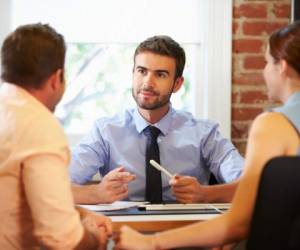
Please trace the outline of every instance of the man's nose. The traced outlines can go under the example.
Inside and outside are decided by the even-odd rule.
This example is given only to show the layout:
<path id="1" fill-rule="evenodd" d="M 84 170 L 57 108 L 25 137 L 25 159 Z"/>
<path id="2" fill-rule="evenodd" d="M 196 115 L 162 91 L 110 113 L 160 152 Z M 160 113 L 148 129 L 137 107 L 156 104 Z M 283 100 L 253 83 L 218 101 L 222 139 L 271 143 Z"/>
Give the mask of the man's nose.
<path id="1" fill-rule="evenodd" d="M 149 72 L 145 75 L 144 80 L 144 85 L 153 87 L 155 83 L 155 81 L 154 74 L 151 72 Z"/>

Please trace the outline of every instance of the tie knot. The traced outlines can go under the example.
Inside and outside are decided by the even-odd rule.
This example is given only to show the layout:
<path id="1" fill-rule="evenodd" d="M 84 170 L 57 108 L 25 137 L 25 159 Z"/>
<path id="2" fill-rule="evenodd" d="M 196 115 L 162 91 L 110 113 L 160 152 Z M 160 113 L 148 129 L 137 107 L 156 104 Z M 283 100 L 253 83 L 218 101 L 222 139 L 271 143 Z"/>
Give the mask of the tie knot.
<path id="1" fill-rule="evenodd" d="M 152 139 L 156 140 L 158 136 L 161 132 L 160 129 L 156 128 L 158 127 L 152 126 L 148 126 L 147 128 L 146 126 L 145 132 L 146 136 L 148 136 L 149 138 L 149 135 Z"/>

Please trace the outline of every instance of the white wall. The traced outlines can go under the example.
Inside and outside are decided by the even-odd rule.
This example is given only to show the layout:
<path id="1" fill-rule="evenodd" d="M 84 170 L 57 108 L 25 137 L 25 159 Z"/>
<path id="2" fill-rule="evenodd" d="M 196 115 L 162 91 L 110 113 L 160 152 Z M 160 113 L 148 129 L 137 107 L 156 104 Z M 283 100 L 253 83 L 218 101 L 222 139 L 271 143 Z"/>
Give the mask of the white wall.
<path id="1" fill-rule="evenodd" d="M 13 3 L 9 0 L 0 0 L 0 40 L 0 46 L 2 47 L 3 40 L 4 40 L 7 35 L 11 30 L 11 19 L 12 21 L 11 12 L 11 3 Z M 0 66 L 0 71 L 1 69 L 1 64 Z"/>

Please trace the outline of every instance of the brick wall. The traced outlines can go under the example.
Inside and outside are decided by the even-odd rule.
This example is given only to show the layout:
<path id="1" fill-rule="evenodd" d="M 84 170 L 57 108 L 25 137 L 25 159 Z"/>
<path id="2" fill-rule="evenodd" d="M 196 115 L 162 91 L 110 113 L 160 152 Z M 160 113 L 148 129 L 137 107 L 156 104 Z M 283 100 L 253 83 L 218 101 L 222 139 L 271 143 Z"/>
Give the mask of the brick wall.
<path id="1" fill-rule="evenodd" d="M 290 6 L 291 0 L 234 0 L 233 15 L 233 54 L 232 61 L 233 65 L 232 78 L 233 83 L 232 88 L 232 140 L 243 155 L 245 151 L 246 143 L 249 128 L 254 118 L 264 110 L 274 104 L 270 103 L 267 98 L 266 90 L 262 73 L 264 66 L 264 54 L 269 34 L 274 30 L 286 25 L 290 20 Z"/>

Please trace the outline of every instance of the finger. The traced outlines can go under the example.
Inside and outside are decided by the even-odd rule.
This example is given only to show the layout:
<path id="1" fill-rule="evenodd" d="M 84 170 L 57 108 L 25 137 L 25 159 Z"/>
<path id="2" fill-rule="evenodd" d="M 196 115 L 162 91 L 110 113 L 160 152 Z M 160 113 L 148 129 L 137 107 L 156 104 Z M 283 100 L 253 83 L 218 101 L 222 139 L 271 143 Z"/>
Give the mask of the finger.
<path id="1" fill-rule="evenodd" d="M 127 189 L 127 184 L 125 184 L 121 181 L 120 181 L 112 180 L 114 181 L 110 181 L 107 185 L 107 188 L 110 190 L 118 189 L 126 187 Z"/>
<path id="2" fill-rule="evenodd" d="M 186 204 L 188 203 L 185 201 L 186 200 L 179 197 L 176 197 L 176 201 L 179 203 Z"/>
<path id="3" fill-rule="evenodd" d="M 113 233 L 113 225 L 111 219 L 107 217 L 103 216 L 104 222 L 103 224 L 106 230 L 106 232 L 110 237 Z"/>
<path id="4" fill-rule="evenodd" d="M 115 195 L 117 195 L 128 191 L 128 186 L 125 184 L 119 186 L 118 187 L 110 188 L 108 189 Z"/>
<path id="5" fill-rule="evenodd" d="M 178 186 L 174 187 L 173 186 L 172 191 L 175 193 L 179 193 L 183 194 L 185 193 L 189 193 L 193 192 L 193 189 L 189 188 L 189 186 L 183 186 L 177 187 Z"/>
<path id="6" fill-rule="evenodd" d="M 177 174 L 174 174 L 172 178 L 169 180 L 169 184 L 172 185 L 178 184 L 177 183 L 178 181 L 181 176 Z"/>
<path id="7" fill-rule="evenodd" d="M 117 201 L 118 200 L 122 200 L 127 197 L 128 197 L 128 190 L 126 190 L 126 192 L 121 193 L 114 195 L 114 199 Z"/>
<path id="8" fill-rule="evenodd" d="M 124 179 L 122 179 L 124 183 L 128 183 L 136 179 L 136 175 L 134 175 L 130 173 L 130 175 L 121 177 Z"/>
<path id="9" fill-rule="evenodd" d="M 177 179 L 175 184 L 173 184 L 173 186 L 182 187 L 180 186 L 185 186 L 193 184 L 196 180 L 194 177 L 186 176 L 184 176 L 182 177 L 178 179 Z"/>
<path id="10" fill-rule="evenodd" d="M 114 176 L 118 173 L 121 173 L 125 171 L 125 168 L 123 166 L 119 166 L 121 167 L 118 167 L 108 172 L 109 173 L 104 176 L 108 178 L 110 178 L 108 177 Z"/>
<path id="11" fill-rule="evenodd" d="M 187 199 L 188 195 L 187 197 L 187 194 L 175 194 L 175 198 L 178 199 L 184 200 Z"/>
<path id="12" fill-rule="evenodd" d="M 187 193 L 194 194 L 196 191 L 195 185 L 193 184 L 189 185 L 181 186 L 173 186 L 171 187 L 173 192 L 176 193 Z"/>
<path id="13" fill-rule="evenodd" d="M 125 171 L 125 167 L 124 166 L 120 166 L 110 171 L 109 174 L 111 173 L 114 174 L 114 173 L 121 172 Z"/>
<path id="14" fill-rule="evenodd" d="M 175 195 L 176 200 L 182 203 L 191 203 L 191 197 L 188 195 L 187 194 L 183 195 L 179 194 L 181 195 Z"/>
<path id="15" fill-rule="evenodd" d="M 100 227 L 99 230 L 99 248 L 97 249 L 104 250 L 106 249 L 107 241 L 107 235 L 105 231 L 105 228 L 104 227 Z"/>
<path id="16" fill-rule="evenodd" d="M 124 182 L 128 182 L 134 179 L 135 177 L 135 175 L 130 174 L 132 173 L 126 172 L 116 172 L 114 173 L 109 175 L 108 178 L 109 181 L 116 180 L 118 180 Z"/>

